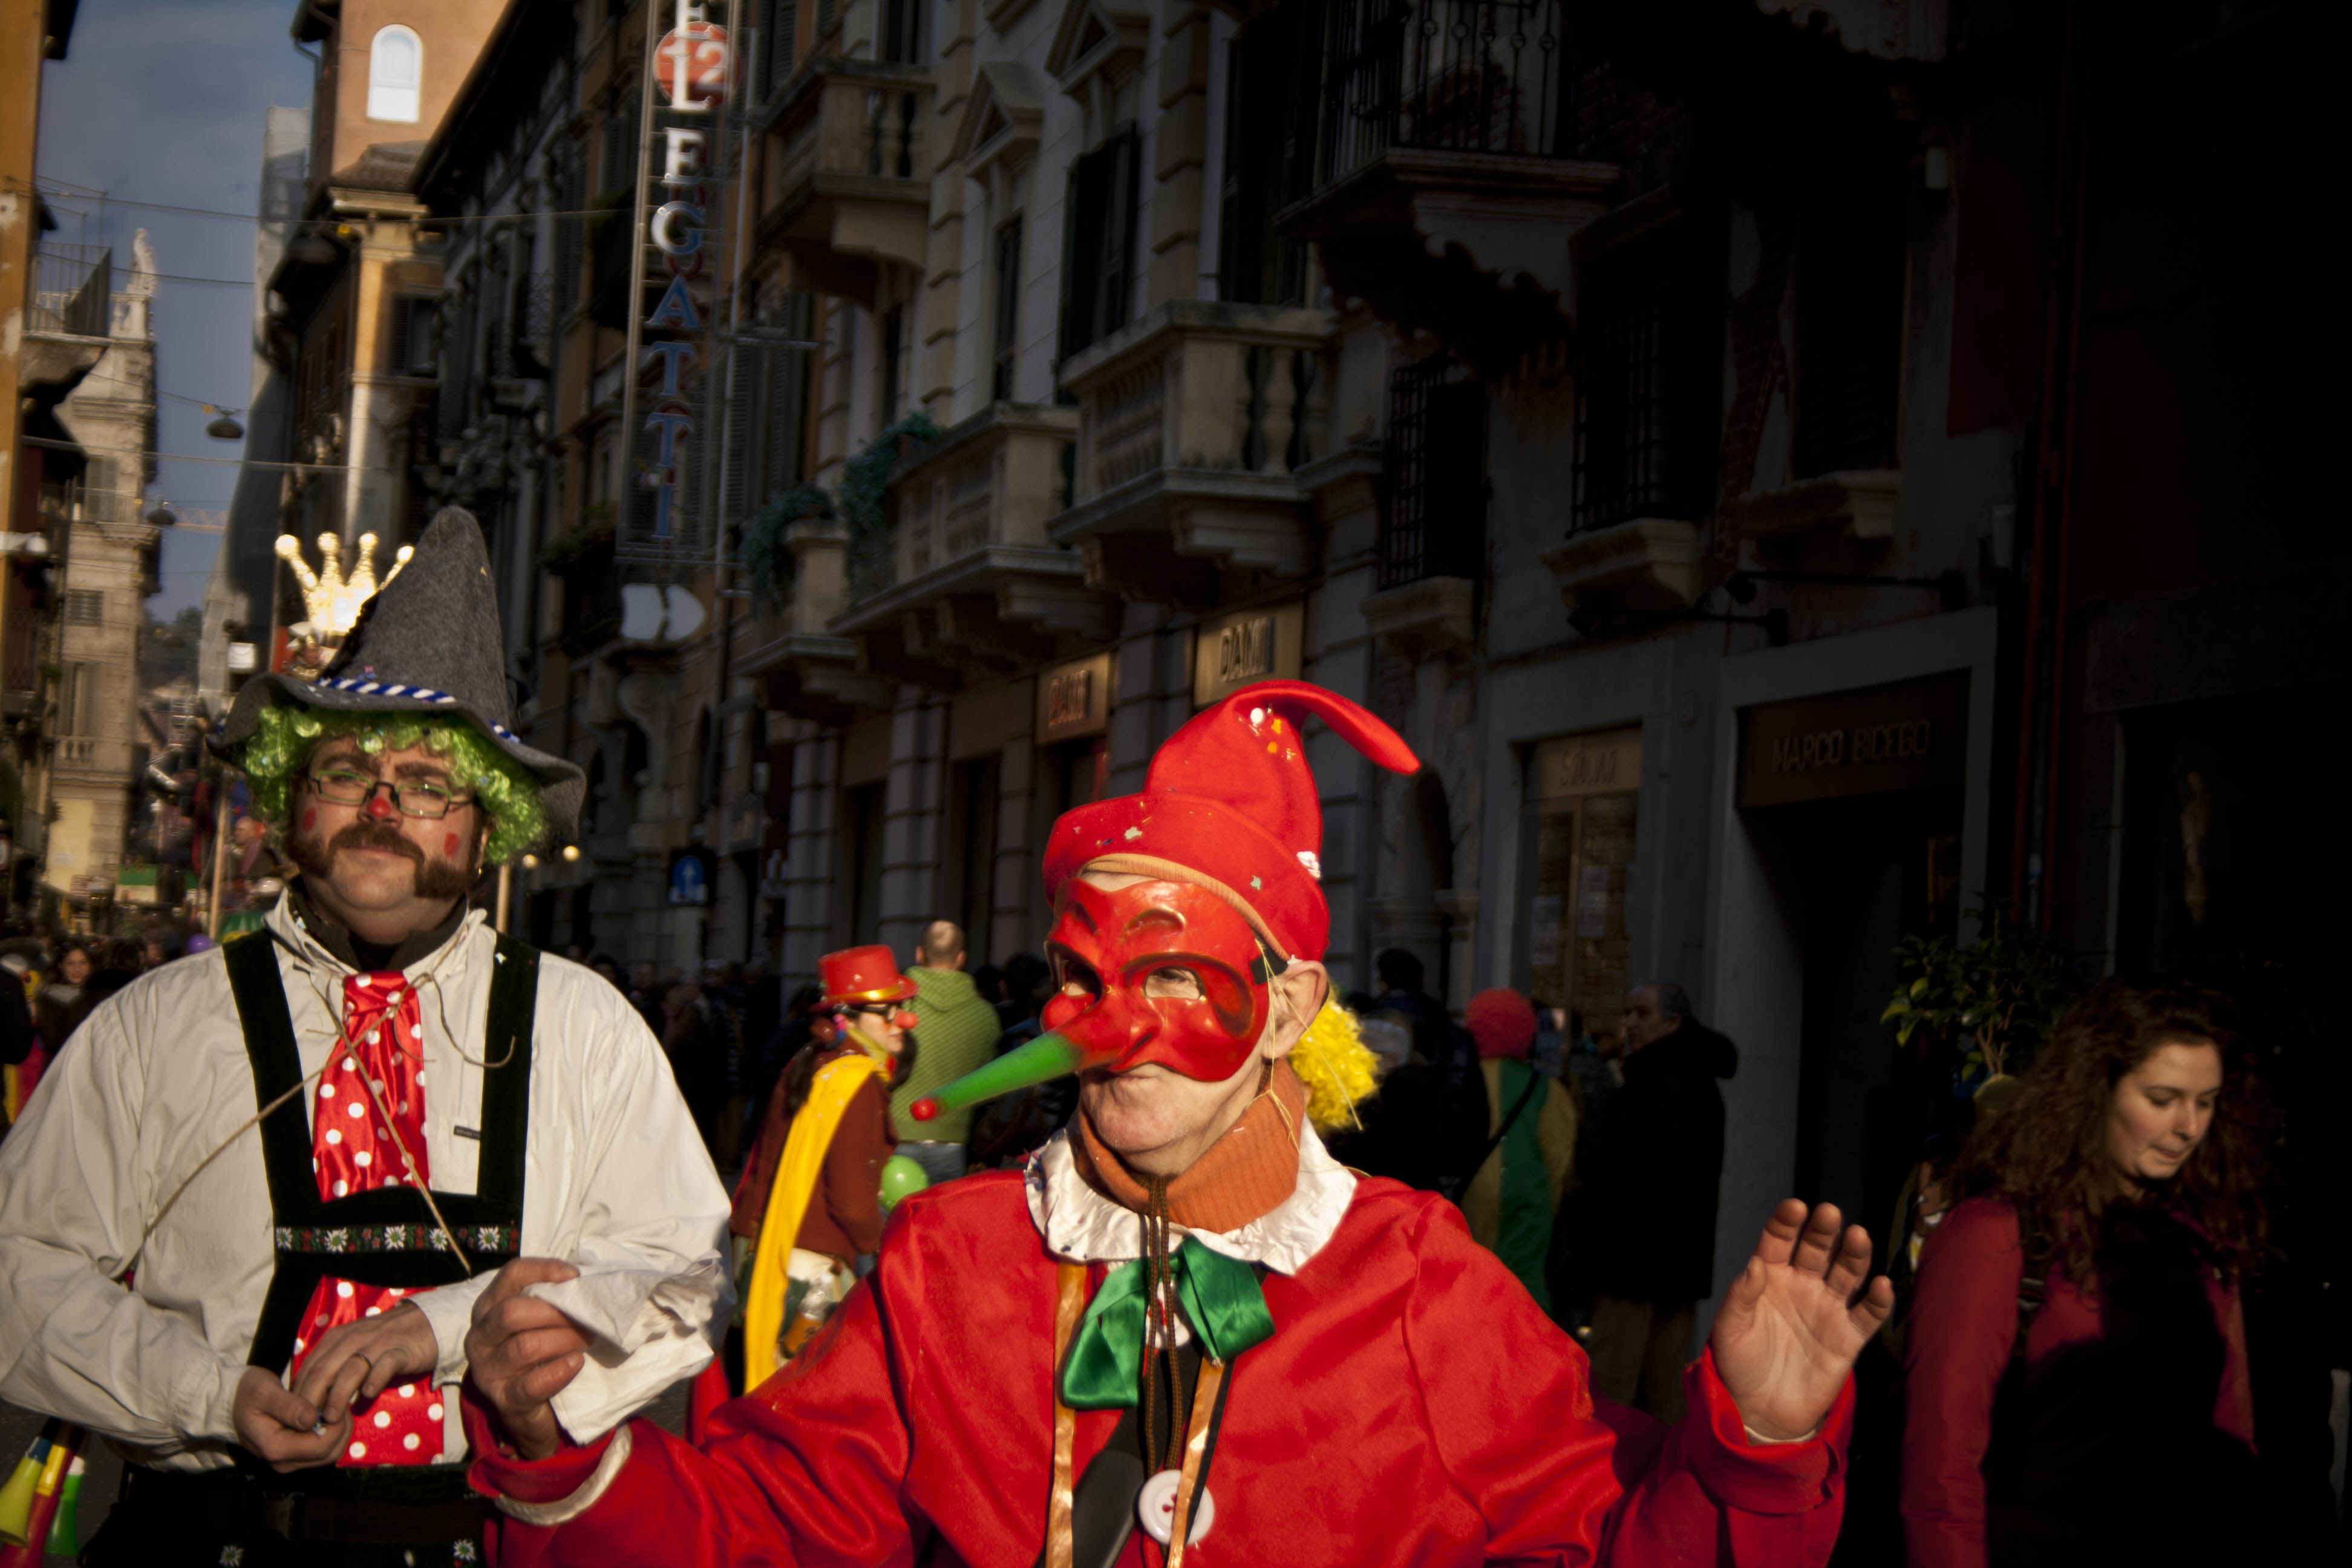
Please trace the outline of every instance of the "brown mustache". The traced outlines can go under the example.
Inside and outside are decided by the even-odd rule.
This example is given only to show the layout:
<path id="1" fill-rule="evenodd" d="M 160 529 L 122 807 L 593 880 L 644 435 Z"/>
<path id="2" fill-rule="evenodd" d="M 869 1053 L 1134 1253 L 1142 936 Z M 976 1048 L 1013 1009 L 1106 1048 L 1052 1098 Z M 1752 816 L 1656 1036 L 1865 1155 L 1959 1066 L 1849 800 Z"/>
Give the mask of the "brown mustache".
<path id="1" fill-rule="evenodd" d="M 425 853 L 395 828 L 360 818 L 340 830 L 324 847 L 325 857 L 331 860 L 334 854 L 345 849 L 374 850 L 403 855 L 421 868 L 426 864 Z"/>

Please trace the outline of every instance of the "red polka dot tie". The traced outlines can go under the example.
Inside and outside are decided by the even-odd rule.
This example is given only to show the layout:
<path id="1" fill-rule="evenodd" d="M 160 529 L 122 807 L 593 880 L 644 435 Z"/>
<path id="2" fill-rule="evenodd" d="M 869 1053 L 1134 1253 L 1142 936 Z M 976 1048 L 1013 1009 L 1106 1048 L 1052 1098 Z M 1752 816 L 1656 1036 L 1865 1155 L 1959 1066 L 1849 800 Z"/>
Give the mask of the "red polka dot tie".
<path id="1" fill-rule="evenodd" d="M 313 1123 L 313 1163 L 321 1199 L 339 1199 L 373 1187 L 429 1183 L 420 1007 L 414 989 L 399 971 L 351 975 L 344 980 L 344 1032 L 351 1044 L 329 1066 L 318 1086 Z M 444 1444 L 443 1405 L 431 1384 L 395 1384 L 355 1414 L 351 1440 L 340 1464 L 423 1464 L 441 1458 Z M 298 1373 L 310 1345 L 342 1324 L 391 1310 L 415 1290 L 322 1279 L 306 1310 L 293 1364 Z"/>

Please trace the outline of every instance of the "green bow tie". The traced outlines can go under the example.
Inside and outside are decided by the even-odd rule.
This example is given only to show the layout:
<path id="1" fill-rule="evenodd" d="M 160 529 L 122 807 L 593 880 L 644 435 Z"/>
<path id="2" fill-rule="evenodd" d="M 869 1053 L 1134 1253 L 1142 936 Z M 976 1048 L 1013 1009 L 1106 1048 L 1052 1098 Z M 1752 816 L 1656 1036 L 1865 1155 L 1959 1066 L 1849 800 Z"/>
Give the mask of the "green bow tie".
<path id="1" fill-rule="evenodd" d="M 1147 1307 L 1144 1267 L 1140 1262 L 1112 1269 L 1091 1301 L 1068 1350 L 1062 1374 L 1062 1400 L 1073 1409 L 1097 1410 L 1137 1405 Z M 1189 1240 L 1172 1255 L 1178 1300 L 1187 1323 L 1209 1357 L 1223 1363 L 1272 1336 L 1276 1331 L 1255 1268 Z"/>

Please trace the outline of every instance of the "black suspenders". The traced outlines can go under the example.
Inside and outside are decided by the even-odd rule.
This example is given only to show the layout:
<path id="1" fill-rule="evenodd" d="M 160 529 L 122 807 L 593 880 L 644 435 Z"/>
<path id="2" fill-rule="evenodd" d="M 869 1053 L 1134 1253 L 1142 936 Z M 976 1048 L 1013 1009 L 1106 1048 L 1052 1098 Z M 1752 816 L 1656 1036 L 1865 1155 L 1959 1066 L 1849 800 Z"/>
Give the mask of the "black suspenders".
<path id="1" fill-rule="evenodd" d="M 247 1363 L 277 1371 L 289 1363 L 303 1311 L 319 1279 L 330 1276 L 373 1285 L 422 1289 L 460 1282 L 468 1276 L 414 1187 L 382 1187 L 331 1201 L 319 1197 L 311 1164 L 311 1133 L 301 1094 L 263 1118 L 260 1132 L 271 1203 L 275 1266 Z M 486 1069 L 476 1194 L 433 1195 L 477 1272 L 497 1268 L 519 1254 L 528 1134 L 529 1091 L 539 952 L 527 944 L 502 935 L 498 940 L 483 1047 Z M 265 1107 L 300 1083 L 303 1074 L 271 935 L 258 931 L 226 943 L 226 967 L 254 1075 L 257 1104 Z"/>

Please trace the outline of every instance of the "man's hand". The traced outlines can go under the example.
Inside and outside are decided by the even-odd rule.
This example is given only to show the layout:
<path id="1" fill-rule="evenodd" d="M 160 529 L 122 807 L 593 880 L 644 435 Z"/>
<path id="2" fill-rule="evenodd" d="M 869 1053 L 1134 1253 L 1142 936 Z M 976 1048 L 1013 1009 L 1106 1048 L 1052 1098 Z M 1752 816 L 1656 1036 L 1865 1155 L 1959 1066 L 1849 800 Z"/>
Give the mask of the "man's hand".
<path id="1" fill-rule="evenodd" d="M 520 1258 L 504 1266 L 488 1289 L 477 1300 L 466 1342 L 470 1380 L 480 1397 L 494 1409 L 518 1452 L 527 1459 L 545 1458 L 563 1444 L 563 1436 L 549 1401 L 582 1370 L 590 1341 L 567 1317 L 547 1303 L 520 1293 L 528 1285 L 572 1279 L 579 1271 L 568 1264 L 550 1259 Z"/>
<path id="2" fill-rule="evenodd" d="M 1872 1253 L 1867 1233 L 1858 1226 L 1840 1230 L 1841 1214 L 1832 1205 L 1822 1205 L 1808 1215 L 1802 1202 L 1785 1199 L 1768 1223 L 1754 1254 L 1724 1299 L 1710 1336 L 1717 1371 L 1748 1429 L 1769 1439 L 1795 1439 L 1812 1433 L 1835 1401 L 1861 1349 L 1885 1322 L 1894 1306 L 1893 1286 L 1884 1276 L 1866 1281 Z"/>
<path id="3" fill-rule="evenodd" d="M 320 1415 L 315 1405 L 286 1388 L 278 1376 L 259 1366 L 247 1366 L 241 1374 L 233 1400 L 233 1422 L 240 1441 L 250 1451 L 281 1473 L 333 1462 L 351 1434 L 349 1415 L 320 1430 Z"/>
<path id="4" fill-rule="evenodd" d="M 428 1378 L 438 1363 L 438 1345 L 427 1318 L 413 1302 L 404 1302 L 386 1313 L 359 1320 L 331 1331 L 308 1354 L 292 1389 L 297 1397 L 317 1407 L 320 1418 L 331 1426 L 345 1421 L 354 1398 L 372 1399 L 394 1384 Z"/>

